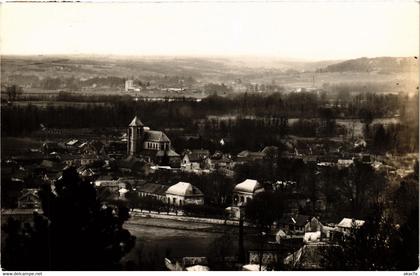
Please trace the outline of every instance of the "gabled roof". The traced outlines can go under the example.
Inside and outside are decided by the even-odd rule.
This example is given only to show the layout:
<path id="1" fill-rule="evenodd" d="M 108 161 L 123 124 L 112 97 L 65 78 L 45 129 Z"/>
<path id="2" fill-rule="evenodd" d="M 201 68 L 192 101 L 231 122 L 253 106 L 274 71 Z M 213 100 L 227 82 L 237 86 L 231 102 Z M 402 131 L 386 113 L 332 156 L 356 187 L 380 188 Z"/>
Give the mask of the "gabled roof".
<path id="1" fill-rule="evenodd" d="M 144 126 L 144 125 L 137 116 L 135 116 L 129 125 L 130 127 L 143 126 Z"/>
<path id="2" fill-rule="evenodd" d="M 165 156 L 165 153 L 168 157 L 179 157 L 179 154 L 174 151 L 175 150 L 170 149 L 168 150 L 166 150 L 166 154 L 164 150 L 159 150 L 156 154 L 156 156 L 160 157 Z"/>
<path id="3" fill-rule="evenodd" d="M 271 151 L 274 151 L 275 154 L 277 154 L 279 149 L 277 146 L 267 146 L 260 152 L 264 154 L 265 154 L 265 155 Z"/>
<path id="4" fill-rule="evenodd" d="M 195 149 L 191 151 L 193 152 L 192 153 L 205 156 L 209 156 L 210 155 L 210 151 L 205 149 Z"/>
<path id="5" fill-rule="evenodd" d="M 237 154 L 237 157 L 240 158 L 247 158 L 256 159 L 260 159 L 264 158 L 265 154 L 266 153 L 260 152 L 254 152 L 246 150 L 244 150 Z"/>
<path id="6" fill-rule="evenodd" d="M 95 140 L 93 140 L 88 143 L 94 150 L 99 152 L 104 146 L 104 145 L 101 141 Z"/>
<path id="7" fill-rule="evenodd" d="M 234 189 L 235 192 L 242 192 L 253 193 L 258 190 L 261 189 L 263 189 L 261 185 L 257 180 L 247 179 L 246 180 L 236 185 Z"/>
<path id="8" fill-rule="evenodd" d="M 34 198 L 39 199 L 38 193 L 38 189 L 23 189 L 21 193 L 21 195 L 18 200 L 22 200 L 24 198 L 30 197 Z"/>
<path id="9" fill-rule="evenodd" d="M 79 143 L 79 140 L 75 139 L 73 139 L 69 141 L 65 144 L 68 146 L 73 146 L 78 143 Z"/>
<path id="10" fill-rule="evenodd" d="M 165 195 L 165 193 L 168 189 L 168 186 L 158 184 L 150 183 L 146 183 L 145 185 L 139 186 L 136 187 L 136 191 L 141 192 L 143 192 L 158 195 Z"/>
<path id="11" fill-rule="evenodd" d="M 204 159 L 209 156 L 209 154 L 205 155 L 207 154 L 201 154 L 203 153 L 192 151 L 194 152 L 188 153 L 185 155 L 188 156 L 188 160 L 191 162 L 200 162 Z"/>
<path id="12" fill-rule="evenodd" d="M 169 138 L 166 135 L 166 134 L 161 131 L 156 131 L 150 130 L 145 133 L 145 141 L 160 142 L 170 142 Z"/>
<path id="13" fill-rule="evenodd" d="M 178 183 L 168 188 L 168 189 L 166 192 L 166 194 L 178 195 L 183 196 L 203 196 L 203 194 L 200 190 L 189 183 L 185 182 L 178 182 Z"/>
<path id="14" fill-rule="evenodd" d="M 317 270 L 322 269 L 322 262 L 325 250 L 326 247 L 335 246 L 330 244 L 324 243 L 314 243 L 305 245 L 295 252 L 289 255 L 285 259 L 285 264 L 289 264 L 296 268 L 300 269 L 311 270 Z"/>

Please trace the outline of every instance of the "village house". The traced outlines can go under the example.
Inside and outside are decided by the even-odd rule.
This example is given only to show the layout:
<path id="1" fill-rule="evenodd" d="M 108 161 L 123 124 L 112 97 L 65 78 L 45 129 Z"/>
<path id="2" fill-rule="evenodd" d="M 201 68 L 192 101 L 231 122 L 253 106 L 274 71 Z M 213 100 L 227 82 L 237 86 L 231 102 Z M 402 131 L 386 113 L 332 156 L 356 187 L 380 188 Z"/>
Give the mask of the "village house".
<path id="1" fill-rule="evenodd" d="M 204 204 L 204 194 L 197 188 L 189 183 L 185 182 L 178 182 L 177 184 L 170 186 L 167 190 L 165 194 L 167 203 L 173 205 L 180 206 L 189 204 L 202 205 Z"/>
<path id="2" fill-rule="evenodd" d="M 273 183 L 272 182 L 272 187 L 273 191 L 275 191 L 287 189 L 295 188 L 297 184 L 297 182 L 295 181 L 287 180 L 281 181 L 283 180 L 279 180 Z"/>
<path id="3" fill-rule="evenodd" d="M 85 179 L 90 179 L 99 174 L 92 169 L 84 166 L 80 166 L 77 170 L 77 171 L 79 174 L 81 176 Z"/>
<path id="4" fill-rule="evenodd" d="M 100 194 L 105 195 L 106 195 L 106 200 L 125 200 L 125 195 L 128 191 L 128 187 L 126 183 L 122 182 L 119 180 L 98 180 L 94 182 L 96 188 Z"/>
<path id="5" fill-rule="evenodd" d="M 228 154 L 222 154 L 221 152 L 217 152 L 211 156 L 210 161 L 210 165 L 211 165 L 210 169 L 219 169 L 224 168 L 229 169 L 233 169 L 234 165 L 234 163 L 230 155 Z"/>
<path id="6" fill-rule="evenodd" d="M 304 236 L 303 238 L 305 243 L 317 242 L 321 241 L 321 240 L 324 235 L 323 226 L 321 222 L 315 217 L 313 217 L 305 224 L 304 229 Z"/>
<path id="7" fill-rule="evenodd" d="M 180 155 L 173 150 L 171 149 L 167 150 L 159 150 L 156 154 L 156 161 L 158 164 L 167 165 L 168 165 L 173 168 L 179 168 L 181 165 L 181 160 Z"/>
<path id="8" fill-rule="evenodd" d="M 42 152 L 45 154 L 49 154 L 53 152 L 59 153 L 63 153 L 67 151 L 66 145 L 63 143 L 61 143 L 48 141 L 42 144 Z"/>
<path id="9" fill-rule="evenodd" d="M 343 218 L 336 226 L 337 231 L 338 231 L 345 235 L 349 235 L 350 234 L 352 229 L 355 228 L 359 228 L 364 225 L 365 221 L 363 220 L 358 220 L 351 218 Z"/>
<path id="10" fill-rule="evenodd" d="M 264 159 L 265 155 L 263 152 L 254 152 L 246 150 L 244 150 L 237 154 L 236 158 L 236 162 L 241 163 L 250 162 L 261 161 Z"/>
<path id="11" fill-rule="evenodd" d="M 100 160 L 98 156 L 93 154 L 83 154 L 80 159 L 80 165 L 83 166 L 88 166 Z"/>
<path id="12" fill-rule="evenodd" d="M 278 226 L 286 233 L 301 235 L 303 235 L 305 231 L 305 227 L 310 220 L 310 216 L 303 215 L 297 214 L 299 215 L 284 215 L 278 222 Z"/>
<path id="13" fill-rule="evenodd" d="M 21 191 L 21 195 L 18 199 L 18 208 L 27 209 L 36 209 L 41 208 L 41 204 L 40 199 L 38 195 L 39 190 L 37 189 L 24 189 Z"/>
<path id="14" fill-rule="evenodd" d="M 83 143 L 77 139 L 72 139 L 68 141 L 65 144 L 65 145 L 67 149 L 67 150 L 71 151 L 75 151 L 79 149 L 79 146 Z"/>
<path id="15" fill-rule="evenodd" d="M 193 150 L 191 151 L 187 151 L 182 159 L 181 166 L 182 169 L 186 171 L 192 172 L 193 171 L 197 171 L 204 168 L 205 162 L 206 159 L 207 161 L 207 165 L 209 161 L 210 153 L 208 150 Z"/>
<path id="16" fill-rule="evenodd" d="M 37 169 L 34 168 L 33 171 L 36 172 L 38 171 L 39 172 L 43 174 L 50 173 L 57 173 L 62 171 L 65 165 L 63 163 L 46 159 L 39 164 L 39 165 Z"/>
<path id="17" fill-rule="evenodd" d="M 58 156 L 60 161 L 67 166 L 72 166 L 77 167 L 81 165 L 81 161 L 82 157 L 81 155 L 76 153 L 77 154 L 61 154 Z"/>
<path id="18" fill-rule="evenodd" d="M 269 158 L 275 160 L 279 157 L 279 148 L 276 146 L 267 146 L 262 149 L 264 150 L 261 150 L 261 153 L 263 153 L 265 158 Z"/>
<path id="19" fill-rule="evenodd" d="M 166 202 L 166 192 L 168 188 L 168 186 L 152 183 L 146 183 L 146 184 L 138 186 L 132 189 L 137 192 L 140 197 L 152 197 L 161 201 Z"/>
<path id="20" fill-rule="evenodd" d="M 346 168 L 350 167 L 354 163 L 353 159 L 338 159 L 337 162 L 337 166 L 340 168 Z"/>
<path id="21" fill-rule="evenodd" d="M 260 183 L 257 180 L 247 179 L 246 180 L 236 185 L 233 191 L 233 205 L 236 206 L 242 206 L 244 205 L 254 198 L 256 194 L 257 194 L 264 191 L 264 189 Z"/>
<path id="22" fill-rule="evenodd" d="M 248 251 L 248 255 L 249 265 L 256 265 L 256 271 L 260 270 L 259 269 L 259 265 L 261 262 L 261 266 L 262 270 L 266 270 L 266 267 L 272 267 L 276 265 L 278 265 L 281 260 L 279 255 L 280 255 L 278 248 L 268 248 L 261 251 L 261 249 L 257 250 L 258 249 L 250 250 Z M 269 247 L 267 243 L 266 247 Z"/>
<path id="23" fill-rule="evenodd" d="M 85 143 L 82 143 L 79 147 L 80 153 L 87 156 L 96 156 L 105 158 L 106 157 L 105 146 L 101 141 L 95 140 L 90 141 Z"/>

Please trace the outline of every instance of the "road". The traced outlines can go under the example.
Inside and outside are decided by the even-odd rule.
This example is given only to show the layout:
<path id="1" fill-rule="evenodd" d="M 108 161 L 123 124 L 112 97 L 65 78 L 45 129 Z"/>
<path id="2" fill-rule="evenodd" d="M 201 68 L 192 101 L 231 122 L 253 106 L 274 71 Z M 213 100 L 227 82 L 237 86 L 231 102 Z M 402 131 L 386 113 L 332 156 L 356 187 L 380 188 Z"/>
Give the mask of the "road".
<path id="1" fill-rule="evenodd" d="M 225 232 L 232 232 L 233 238 L 229 240 L 229 245 L 223 244 L 228 247 L 228 254 L 236 255 L 238 246 L 238 242 L 237 238 L 238 228 L 233 226 L 216 225 L 203 223 L 195 223 L 171 220 L 169 219 L 144 218 L 135 217 L 131 219 L 125 224 L 125 228 L 129 230 L 132 235 L 136 236 L 136 245 L 131 251 L 122 261 L 131 261 L 136 264 L 135 270 L 142 270 L 148 265 L 161 270 L 166 270 L 163 261 L 168 254 L 170 258 L 189 256 L 214 256 L 215 254 L 217 245 L 221 243 L 216 241 L 223 236 Z M 253 235 L 250 232 L 245 238 L 245 248 L 254 246 L 252 240 Z"/>

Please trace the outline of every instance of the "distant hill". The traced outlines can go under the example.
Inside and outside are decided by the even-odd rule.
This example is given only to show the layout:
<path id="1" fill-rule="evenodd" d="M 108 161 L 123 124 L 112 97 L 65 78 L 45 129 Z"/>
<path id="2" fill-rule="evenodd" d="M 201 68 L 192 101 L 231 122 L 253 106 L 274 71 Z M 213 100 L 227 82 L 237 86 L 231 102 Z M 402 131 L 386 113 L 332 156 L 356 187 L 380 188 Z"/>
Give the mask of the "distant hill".
<path id="1" fill-rule="evenodd" d="M 329 65 L 316 71 L 320 72 L 367 72 L 390 73 L 395 73 L 412 72 L 418 70 L 418 59 L 414 57 L 377 57 L 375 58 L 361 58 L 348 60 L 341 62 Z"/>
<path id="2" fill-rule="evenodd" d="M 125 56 L 100 56 L 78 55 L 73 56 L 63 55 L 59 56 L 1 56 L 1 84 L 16 84 L 29 89 L 75 89 L 81 87 L 102 91 L 106 88 L 113 89 L 124 87 L 124 79 L 128 78 L 144 83 L 165 87 L 192 86 L 197 90 L 208 83 L 221 83 L 234 87 L 235 91 L 244 91 L 249 84 L 267 84 L 293 88 L 310 87 L 321 87 L 324 83 L 373 82 L 399 83 L 399 88 L 404 83 L 415 81 L 415 88 L 418 84 L 417 67 L 417 59 L 411 58 L 396 58 L 392 57 L 364 58 L 349 60 L 329 60 L 321 61 L 290 59 L 278 57 L 261 57 L 243 56 L 225 57 L 221 56 L 211 57 L 197 57 L 139 56 L 135 57 Z M 315 72 L 326 72 L 322 74 L 315 74 Z"/>
<path id="3" fill-rule="evenodd" d="M 123 78 L 137 78 L 173 76 L 184 76 L 203 81 L 218 81 L 223 82 L 243 78 L 256 80 L 267 76 L 271 78 L 292 71 L 298 73 L 306 71 L 312 72 L 318 68 L 323 67 L 339 61 L 322 61 L 316 62 L 310 61 L 263 57 L 156 57 L 88 56 L 79 55 L 75 56 L 3 56 L 1 72 L 5 80 L 10 76 L 35 76 L 39 78 L 51 77 L 56 78 L 66 78 L 73 77 L 78 78 L 106 77 L 111 76 Z"/>

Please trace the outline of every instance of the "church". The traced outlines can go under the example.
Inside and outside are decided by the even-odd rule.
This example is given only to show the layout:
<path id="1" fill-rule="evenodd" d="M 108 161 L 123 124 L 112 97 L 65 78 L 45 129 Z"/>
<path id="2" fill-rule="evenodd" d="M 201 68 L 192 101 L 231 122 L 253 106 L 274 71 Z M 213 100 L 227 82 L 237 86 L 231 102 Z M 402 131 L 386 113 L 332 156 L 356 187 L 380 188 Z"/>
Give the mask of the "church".
<path id="1" fill-rule="evenodd" d="M 168 162 L 173 163 L 180 158 L 176 152 L 172 150 L 171 145 L 171 141 L 164 132 L 160 131 L 150 130 L 150 128 L 144 125 L 136 115 L 128 126 L 127 153 L 130 156 L 144 156 L 150 158 L 158 163 L 162 163 Z"/>

